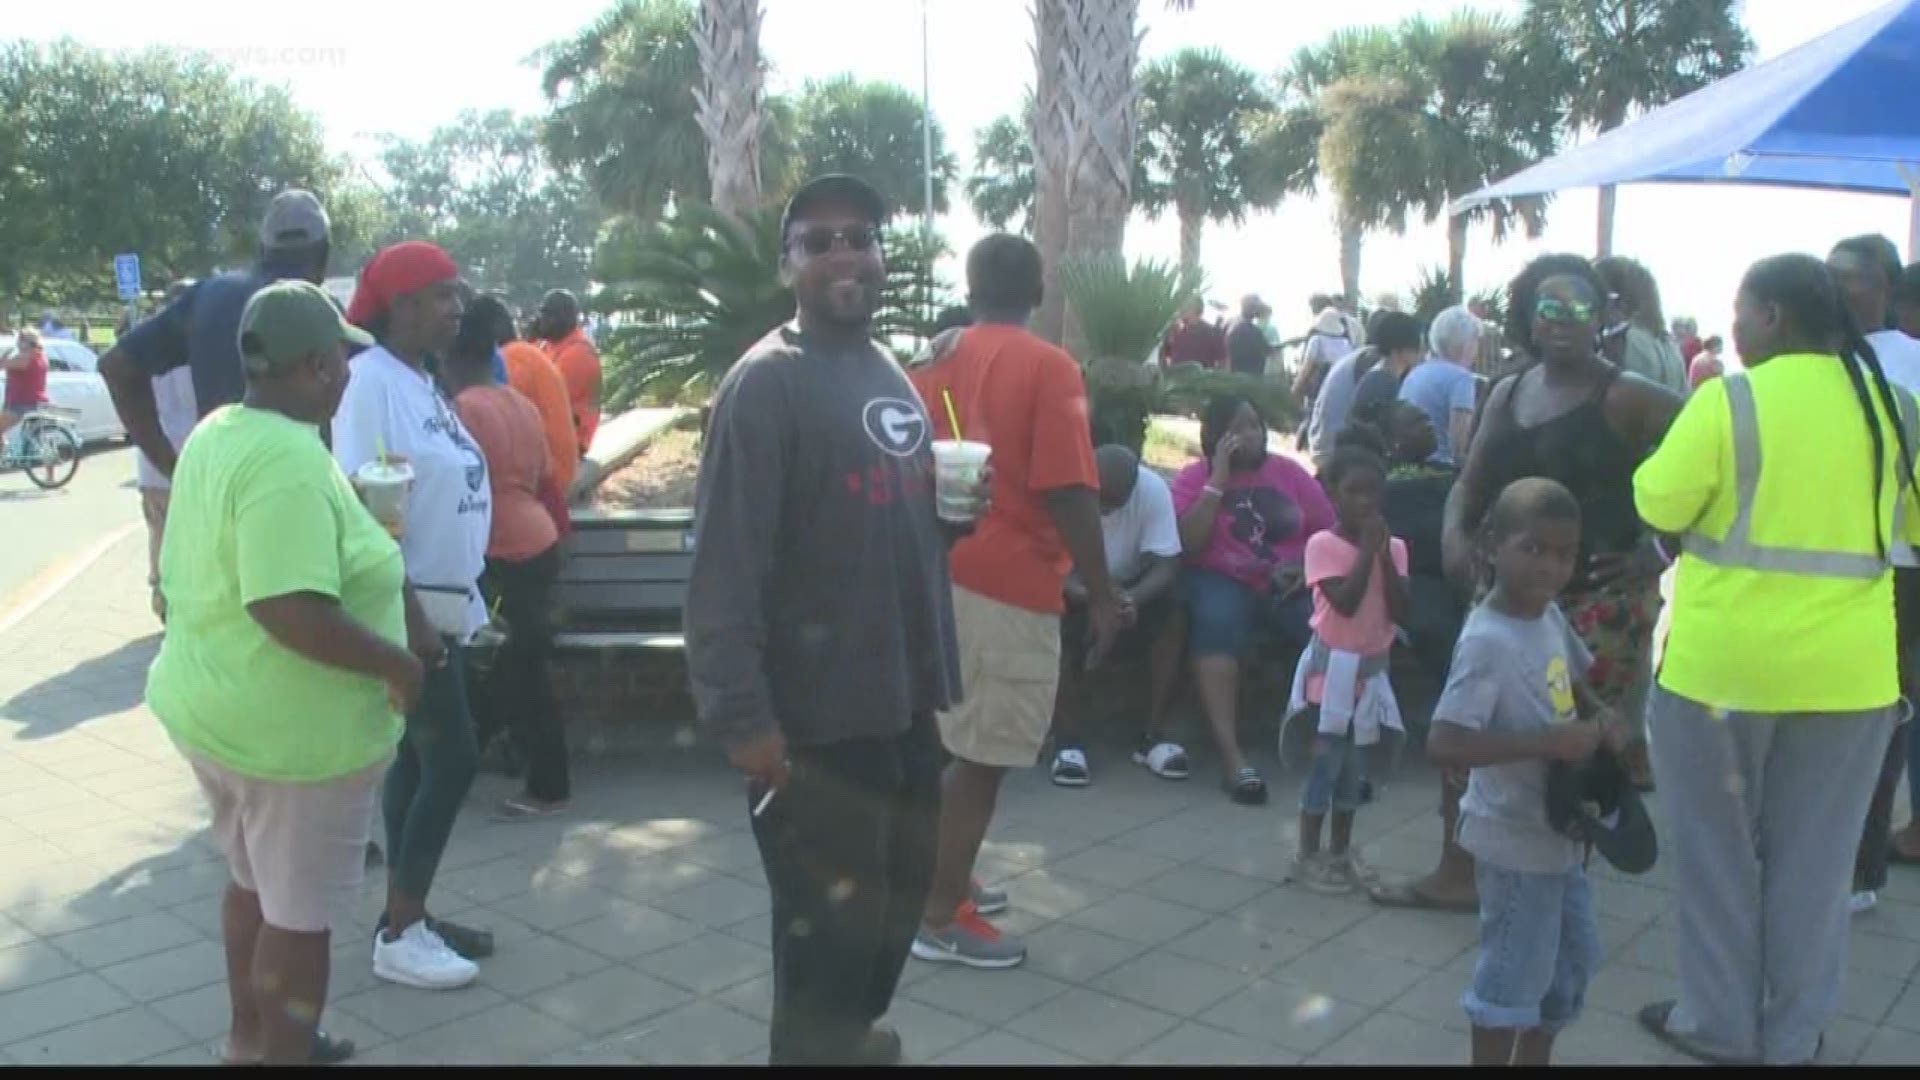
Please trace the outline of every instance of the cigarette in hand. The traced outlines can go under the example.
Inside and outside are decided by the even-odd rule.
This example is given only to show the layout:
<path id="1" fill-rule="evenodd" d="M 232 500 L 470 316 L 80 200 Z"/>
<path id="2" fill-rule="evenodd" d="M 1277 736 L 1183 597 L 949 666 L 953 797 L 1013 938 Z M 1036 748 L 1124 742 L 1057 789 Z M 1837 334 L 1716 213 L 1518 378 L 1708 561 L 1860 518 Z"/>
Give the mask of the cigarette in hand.
<path id="1" fill-rule="evenodd" d="M 753 818 L 759 818 L 773 801 L 778 789 L 774 788 L 769 788 L 765 795 L 760 799 L 751 812 Z"/>

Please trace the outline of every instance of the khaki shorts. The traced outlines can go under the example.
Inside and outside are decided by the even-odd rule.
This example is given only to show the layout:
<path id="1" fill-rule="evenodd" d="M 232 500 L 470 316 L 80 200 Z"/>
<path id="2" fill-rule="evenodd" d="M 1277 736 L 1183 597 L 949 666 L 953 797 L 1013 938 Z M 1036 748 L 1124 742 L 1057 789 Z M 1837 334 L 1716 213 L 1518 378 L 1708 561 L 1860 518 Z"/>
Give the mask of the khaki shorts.
<path id="1" fill-rule="evenodd" d="M 1059 675 L 1060 653 L 1060 616 L 1029 611 L 990 599 L 956 586 L 953 593 L 964 699 L 954 710 L 937 716 L 944 746 L 955 757 L 982 765 L 1019 769 L 1035 765 L 1050 730 Z"/>
<path id="2" fill-rule="evenodd" d="M 278 782 L 242 776 L 202 755 L 182 748 L 214 812 L 212 832 L 228 862 L 232 878 L 240 888 L 257 894 L 265 923 L 286 931 L 316 933 L 330 930 L 346 922 L 365 876 L 365 859 L 376 799 L 391 759 L 385 759 L 358 772 L 330 780 L 311 783 Z"/>

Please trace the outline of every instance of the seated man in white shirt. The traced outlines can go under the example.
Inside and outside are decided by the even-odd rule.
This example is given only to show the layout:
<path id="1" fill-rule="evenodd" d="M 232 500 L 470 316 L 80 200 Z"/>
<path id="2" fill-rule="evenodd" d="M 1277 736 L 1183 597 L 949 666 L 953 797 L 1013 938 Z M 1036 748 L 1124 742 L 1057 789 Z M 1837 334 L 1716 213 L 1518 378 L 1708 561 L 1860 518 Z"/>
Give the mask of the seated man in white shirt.
<path id="1" fill-rule="evenodd" d="M 1095 451 L 1101 488 L 1102 524 L 1108 566 L 1127 615 L 1127 626 L 1110 657 L 1136 662 L 1144 652 L 1150 668 L 1150 704 L 1143 736 L 1133 756 L 1134 761 L 1166 779 L 1184 779 L 1190 774 L 1186 751 L 1166 737 L 1170 700 L 1185 642 L 1184 616 L 1178 597 L 1181 545 L 1171 491 L 1165 480 L 1141 464 L 1136 454 L 1122 445 L 1106 445 Z M 1089 765 L 1079 733 L 1079 696 L 1088 668 L 1089 658 L 1085 588 L 1075 573 L 1066 584 L 1067 611 L 1062 619 L 1061 671 L 1053 721 L 1056 754 L 1050 775 L 1057 785 L 1077 787 L 1090 783 Z"/>

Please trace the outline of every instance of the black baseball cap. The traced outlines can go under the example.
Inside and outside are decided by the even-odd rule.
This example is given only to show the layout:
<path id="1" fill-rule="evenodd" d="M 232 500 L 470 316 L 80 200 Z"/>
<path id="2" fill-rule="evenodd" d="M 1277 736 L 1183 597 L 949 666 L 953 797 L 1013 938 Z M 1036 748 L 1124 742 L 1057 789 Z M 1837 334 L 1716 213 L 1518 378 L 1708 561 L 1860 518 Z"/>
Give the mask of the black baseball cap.
<path id="1" fill-rule="evenodd" d="M 1591 844 L 1612 866 L 1624 873 L 1637 874 L 1648 872 L 1657 860 L 1657 836 L 1650 816 L 1632 785 L 1629 772 L 1620 757 L 1611 750 L 1601 749 L 1586 761 L 1576 765 L 1558 761 L 1549 765 L 1546 790 L 1546 811 L 1550 826 L 1564 835 Z"/>
<path id="2" fill-rule="evenodd" d="M 780 234 L 783 247 L 787 241 L 791 223 L 813 205 L 832 200 L 846 201 L 865 213 L 876 228 L 884 224 L 889 215 L 884 199 L 874 187 L 863 180 L 849 174 L 826 174 L 807 181 L 790 197 L 781 217 Z"/>

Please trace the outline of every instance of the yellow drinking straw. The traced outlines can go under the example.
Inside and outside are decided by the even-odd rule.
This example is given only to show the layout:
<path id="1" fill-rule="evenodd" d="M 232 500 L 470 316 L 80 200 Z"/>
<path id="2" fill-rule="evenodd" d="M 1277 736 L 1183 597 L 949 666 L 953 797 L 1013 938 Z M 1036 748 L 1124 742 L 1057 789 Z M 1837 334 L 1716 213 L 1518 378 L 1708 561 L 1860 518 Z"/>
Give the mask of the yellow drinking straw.
<path id="1" fill-rule="evenodd" d="M 964 438 L 955 408 L 950 388 L 943 387 L 941 392 L 955 440 L 964 442 Z"/>

